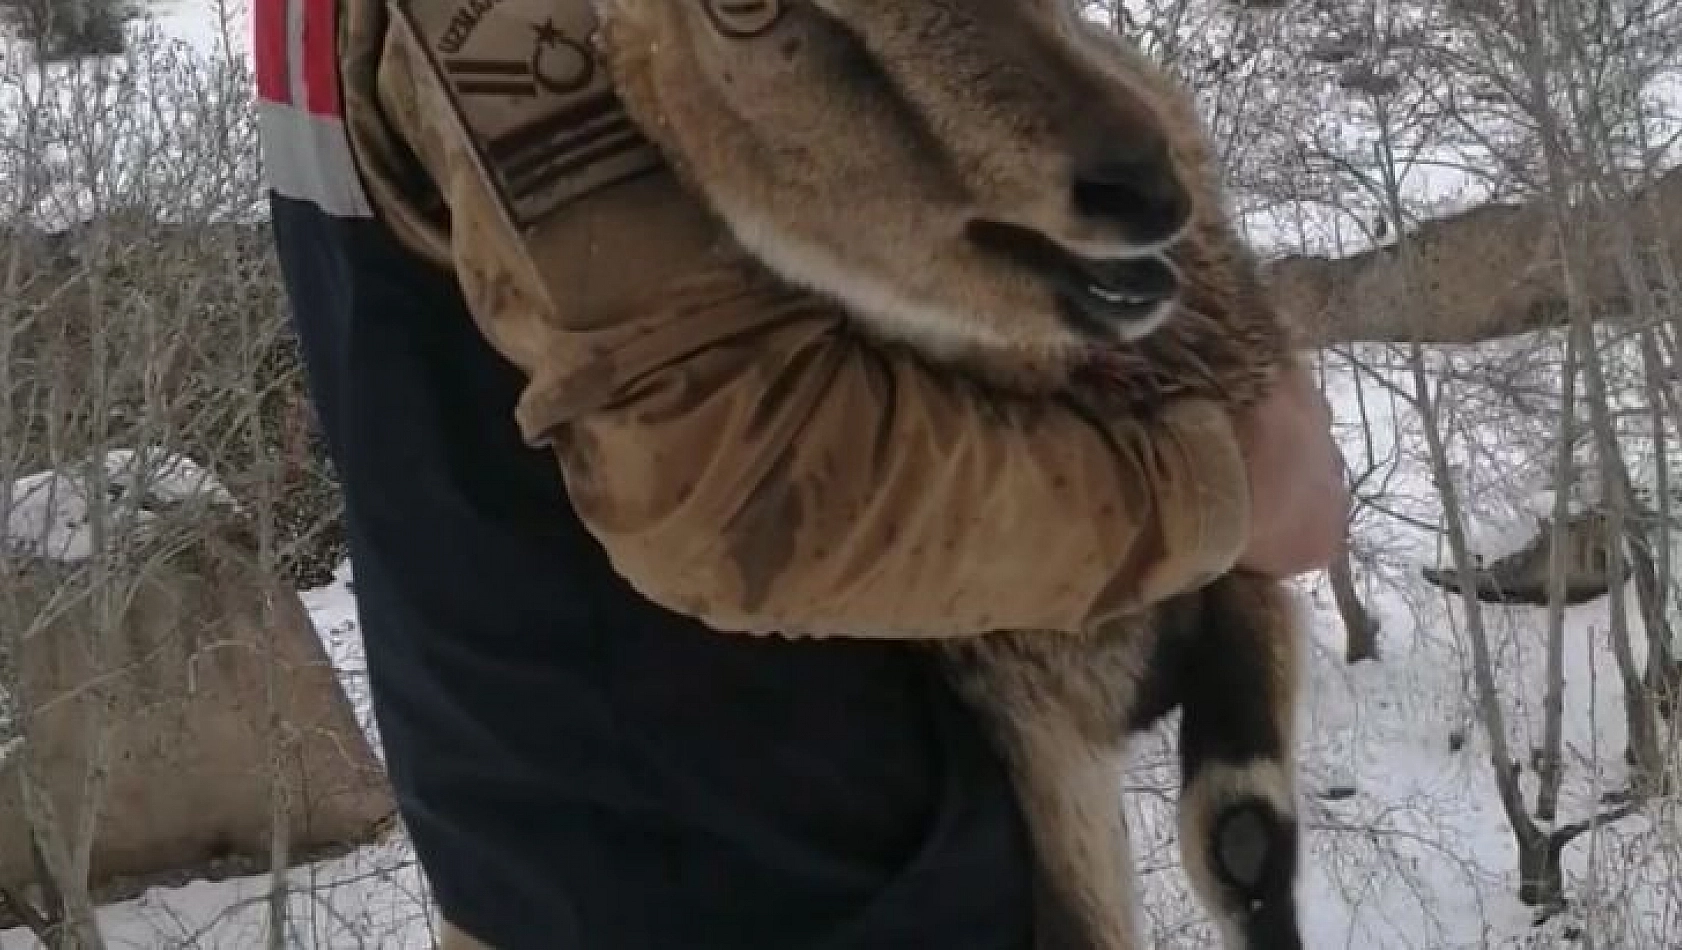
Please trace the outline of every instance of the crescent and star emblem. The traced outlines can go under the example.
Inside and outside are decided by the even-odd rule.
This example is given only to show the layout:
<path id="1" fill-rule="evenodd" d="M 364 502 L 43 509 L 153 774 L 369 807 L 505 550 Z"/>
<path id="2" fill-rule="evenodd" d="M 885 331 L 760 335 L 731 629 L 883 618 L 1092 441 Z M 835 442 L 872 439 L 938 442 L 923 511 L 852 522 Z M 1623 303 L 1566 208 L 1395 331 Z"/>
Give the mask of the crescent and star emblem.
<path id="1" fill-rule="evenodd" d="M 535 42 L 529 63 L 530 74 L 535 82 L 546 91 L 557 96 L 566 96 L 586 89 L 595 77 L 595 62 L 589 50 L 582 44 L 568 36 L 550 19 L 532 26 Z"/>

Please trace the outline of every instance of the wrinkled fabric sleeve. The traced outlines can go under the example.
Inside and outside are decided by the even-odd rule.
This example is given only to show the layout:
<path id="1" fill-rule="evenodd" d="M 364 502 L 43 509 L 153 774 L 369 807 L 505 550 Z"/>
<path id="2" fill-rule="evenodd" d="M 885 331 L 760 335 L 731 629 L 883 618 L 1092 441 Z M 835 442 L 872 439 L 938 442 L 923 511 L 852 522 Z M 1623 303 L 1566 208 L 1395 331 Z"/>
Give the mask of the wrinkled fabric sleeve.
<path id="1" fill-rule="evenodd" d="M 756 298 L 750 329 L 669 362 L 655 362 L 614 395 L 613 403 L 551 431 L 575 503 L 622 573 L 651 598 L 723 629 L 923 638 L 995 629 L 1073 629 L 1171 595 L 1226 571 L 1238 554 L 1247 515 L 1244 473 L 1227 415 L 1209 402 L 1185 402 L 1152 427 L 1132 422 L 1099 423 L 1067 404 L 1007 399 L 850 336 L 827 309 L 803 299 L 784 311 Z M 672 352 L 706 331 L 685 321 L 728 322 L 726 315 L 702 308 L 687 317 L 671 315 Z"/>
<path id="2" fill-rule="evenodd" d="M 650 275 L 661 287 L 615 319 L 572 328 L 540 291 L 517 292 L 541 282 L 517 233 L 500 218 L 469 153 L 444 122 L 419 118 L 446 107 L 419 71 L 387 70 L 381 89 L 389 122 L 418 157 L 449 207 L 453 266 L 476 320 L 494 344 L 533 377 L 519 420 L 529 439 L 552 446 L 577 511 L 623 576 L 649 599 L 724 631 L 914 639 L 960 636 L 997 629 L 1076 630 L 1184 591 L 1229 570 L 1244 544 L 1249 517 L 1245 470 L 1232 423 L 1223 409 L 1209 402 L 1178 402 L 1154 421 L 1100 420 L 1066 402 L 1008 398 L 934 367 L 908 351 L 862 340 L 830 302 L 757 278 L 747 265 L 709 264 L 685 275 Z M 521 325 L 548 327 L 538 343 Z"/>

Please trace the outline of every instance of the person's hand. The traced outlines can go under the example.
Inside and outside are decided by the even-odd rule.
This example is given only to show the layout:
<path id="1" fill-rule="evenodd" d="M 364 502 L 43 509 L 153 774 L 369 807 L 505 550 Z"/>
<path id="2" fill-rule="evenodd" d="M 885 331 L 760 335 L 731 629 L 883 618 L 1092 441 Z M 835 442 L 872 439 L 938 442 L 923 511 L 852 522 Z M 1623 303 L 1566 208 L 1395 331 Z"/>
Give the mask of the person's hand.
<path id="1" fill-rule="evenodd" d="M 1292 365 L 1267 397 L 1238 418 L 1239 437 L 1248 466 L 1252 516 L 1250 538 L 1237 566 L 1273 577 L 1287 577 L 1327 567 L 1340 551 L 1345 538 L 1350 499 L 1342 471 L 1341 458 L 1330 432 L 1331 413 L 1327 402 L 1304 367 Z"/>

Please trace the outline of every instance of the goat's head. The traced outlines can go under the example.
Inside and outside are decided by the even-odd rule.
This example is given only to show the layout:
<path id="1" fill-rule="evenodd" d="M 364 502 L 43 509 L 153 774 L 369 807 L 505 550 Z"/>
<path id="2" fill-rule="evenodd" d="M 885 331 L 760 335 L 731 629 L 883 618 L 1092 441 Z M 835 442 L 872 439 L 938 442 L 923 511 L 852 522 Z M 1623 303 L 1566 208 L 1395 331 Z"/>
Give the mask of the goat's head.
<path id="1" fill-rule="evenodd" d="M 1179 298 L 1180 277 L 1167 252 L 1185 234 L 1203 197 L 1201 141 L 1167 82 L 1114 34 L 1078 16 L 1071 0 L 598 0 L 603 22 L 602 46 L 629 109 L 748 251 L 788 279 L 838 298 L 879 330 L 922 343 L 1052 346 L 1137 340 L 1159 326 Z"/>

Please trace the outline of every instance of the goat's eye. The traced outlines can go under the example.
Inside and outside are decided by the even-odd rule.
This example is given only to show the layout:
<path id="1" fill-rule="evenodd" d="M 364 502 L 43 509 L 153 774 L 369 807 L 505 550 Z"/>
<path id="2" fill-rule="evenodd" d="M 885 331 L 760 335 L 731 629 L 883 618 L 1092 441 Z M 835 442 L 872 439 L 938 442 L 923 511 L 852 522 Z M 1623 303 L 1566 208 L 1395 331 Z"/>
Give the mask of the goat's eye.
<path id="1" fill-rule="evenodd" d="M 769 31 L 781 17 L 790 0 L 702 0 L 711 20 L 720 33 L 730 38 L 751 38 Z"/>

